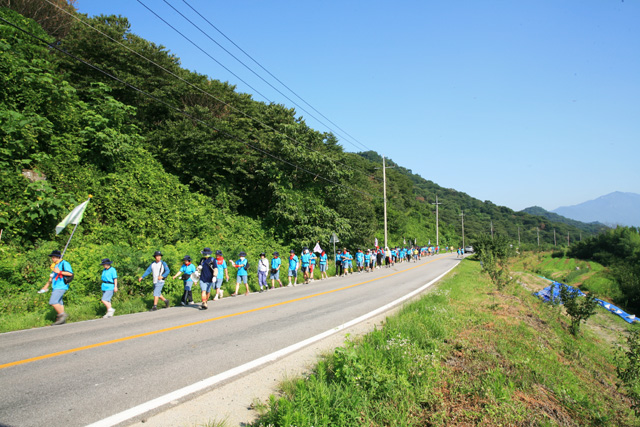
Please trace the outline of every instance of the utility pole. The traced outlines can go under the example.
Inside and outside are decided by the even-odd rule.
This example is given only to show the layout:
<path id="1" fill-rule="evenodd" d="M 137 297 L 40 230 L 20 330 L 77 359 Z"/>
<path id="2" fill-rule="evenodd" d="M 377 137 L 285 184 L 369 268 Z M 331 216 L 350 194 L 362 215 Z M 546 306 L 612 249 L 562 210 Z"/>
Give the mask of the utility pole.
<path id="1" fill-rule="evenodd" d="M 567 242 L 569 248 L 570 245 L 570 233 L 568 230 L 567 237 Z"/>
<path id="2" fill-rule="evenodd" d="M 438 201 L 437 194 L 436 196 L 436 202 L 431 204 L 437 205 L 436 206 L 436 246 L 439 246 L 439 234 L 438 215 L 438 207 L 440 203 Z"/>
<path id="3" fill-rule="evenodd" d="M 520 239 L 520 230 L 518 225 L 518 246 L 522 245 L 521 244 Z"/>
<path id="4" fill-rule="evenodd" d="M 539 227 L 536 228 L 537 232 L 537 244 L 539 248 L 540 245 L 539 229 Z"/>
<path id="5" fill-rule="evenodd" d="M 491 220 L 490 224 L 490 228 L 491 234 L 492 240 L 494 236 L 493 229 L 493 225 Z"/>
<path id="6" fill-rule="evenodd" d="M 461 211 L 460 217 L 461 215 L 462 229 L 462 240 L 463 246 L 462 244 L 463 251 L 465 246 L 464 229 L 464 211 Z"/>
<path id="7" fill-rule="evenodd" d="M 556 240 L 556 231 L 554 227 L 554 246 L 555 248 L 557 243 Z"/>
<path id="8" fill-rule="evenodd" d="M 386 186 L 386 173 L 385 158 L 384 156 L 382 157 L 383 163 L 383 188 L 384 210 L 384 247 L 386 251 L 387 243 L 387 209 Z"/>
<path id="9" fill-rule="evenodd" d="M 386 157 L 382 156 L 382 160 L 383 164 L 382 168 L 383 172 L 383 183 L 384 217 L 384 247 L 386 250 L 387 244 L 387 236 L 388 238 L 387 229 L 387 208 L 386 185 L 386 173 L 385 158 Z M 388 168 L 392 168 L 395 166 L 391 166 Z"/>

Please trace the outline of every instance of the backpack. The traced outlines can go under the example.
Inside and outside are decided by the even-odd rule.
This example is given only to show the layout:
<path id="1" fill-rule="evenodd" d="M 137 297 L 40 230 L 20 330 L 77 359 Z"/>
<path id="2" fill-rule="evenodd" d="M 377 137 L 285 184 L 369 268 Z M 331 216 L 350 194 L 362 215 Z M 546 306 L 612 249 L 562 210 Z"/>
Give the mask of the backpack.
<path id="1" fill-rule="evenodd" d="M 71 276 L 62 276 L 62 278 L 65 284 L 67 285 L 71 283 L 74 278 L 73 272 Z M 64 270 L 64 264 L 62 264 L 61 267 L 63 267 L 61 270 L 62 271 L 67 271 L 65 270 Z"/>

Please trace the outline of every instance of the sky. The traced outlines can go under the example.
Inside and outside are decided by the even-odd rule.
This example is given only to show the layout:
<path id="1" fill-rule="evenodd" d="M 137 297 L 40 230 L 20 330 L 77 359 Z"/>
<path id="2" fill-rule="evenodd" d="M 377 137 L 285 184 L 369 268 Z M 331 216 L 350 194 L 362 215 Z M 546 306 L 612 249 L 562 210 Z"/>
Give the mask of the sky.
<path id="1" fill-rule="evenodd" d="M 267 0 L 76 0 L 77 11 L 90 15 L 121 15 L 129 18 L 132 33 L 165 47 L 180 58 L 183 67 L 236 86 L 237 91 L 251 94 L 255 100 L 292 107 L 314 130 L 335 132 L 346 151 L 356 152 L 371 149 L 435 183 L 516 210 L 538 205 L 548 210 L 581 203 L 615 191 L 640 193 L 640 0 L 501 0 L 466 1 L 396 0 L 335 0 L 313 1 Z M 295 93 L 289 92 L 199 16 L 190 6 Z M 280 94 L 213 42 L 212 38 L 279 90 Z M 150 8 L 200 47 L 195 46 L 156 17 Z M 180 11 L 206 34 L 175 12 L 168 4 Z M 212 56 L 231 72 L 208 57 Z"/>

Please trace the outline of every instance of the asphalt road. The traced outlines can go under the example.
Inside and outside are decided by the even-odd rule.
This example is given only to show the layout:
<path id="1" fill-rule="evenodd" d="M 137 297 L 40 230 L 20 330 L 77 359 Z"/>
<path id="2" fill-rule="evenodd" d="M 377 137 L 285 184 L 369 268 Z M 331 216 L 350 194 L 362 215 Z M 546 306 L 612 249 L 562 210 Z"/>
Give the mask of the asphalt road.
<path id="1" fill-rule="evenodd" d="M 75 426 L 86 425 L 238 366 L 333 328 L 392 302 L 432 280 L 458 263 L 455 254 L 443 254 L 423 259 L 417 263 L 403 263 L 390 268 L 381 268 L 372 273 L 354 274 L 344 278 L 334 278 L 305 285 L 210 302 L 208 310 L 179 306 L 157 311 L 1 334 L 0 339 L 0 426 Z"/>

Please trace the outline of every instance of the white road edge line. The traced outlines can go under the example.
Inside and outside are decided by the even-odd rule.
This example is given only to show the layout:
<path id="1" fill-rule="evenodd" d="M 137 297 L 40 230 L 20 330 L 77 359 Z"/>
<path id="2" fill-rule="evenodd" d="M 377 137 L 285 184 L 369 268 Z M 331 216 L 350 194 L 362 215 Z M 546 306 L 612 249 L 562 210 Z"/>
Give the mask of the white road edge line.
<path id="1" fill-rule="evenodd" d="M 91 424 L 87 427 L 103 427 L 114 426 L 132 418 L 153 410 L 189 395 L 203 390 L 223 381 L 229 379 L 294 352 L 379 314 L 413 297 L 431 286 L 455 268 L 460 263 L 456 264 L 442 274 L 421 287 L 398 299 L 386 305 L 332 329 L 247 363 L 195 383 L 141 404 L 134 407 Z"/>

